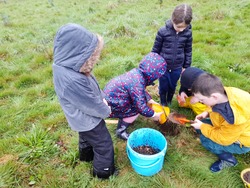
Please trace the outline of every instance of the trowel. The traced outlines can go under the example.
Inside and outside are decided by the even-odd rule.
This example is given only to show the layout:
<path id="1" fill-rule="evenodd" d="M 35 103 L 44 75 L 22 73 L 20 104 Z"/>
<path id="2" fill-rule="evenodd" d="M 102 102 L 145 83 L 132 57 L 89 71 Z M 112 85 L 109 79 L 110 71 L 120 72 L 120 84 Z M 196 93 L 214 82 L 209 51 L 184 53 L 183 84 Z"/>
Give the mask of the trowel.
<path id="1" fill-rule="evenodd" d="M 173 123 L 181 125 L 185 125 L 186 127 L 190 127 L 190 124 L 195 122 L 192 120 L 187 119 L 187 117 L 185 115 L 179 114 L 175 112 L 173 112 L 169 114 L 168 117 L 169 121 L 173 122 Z"/>

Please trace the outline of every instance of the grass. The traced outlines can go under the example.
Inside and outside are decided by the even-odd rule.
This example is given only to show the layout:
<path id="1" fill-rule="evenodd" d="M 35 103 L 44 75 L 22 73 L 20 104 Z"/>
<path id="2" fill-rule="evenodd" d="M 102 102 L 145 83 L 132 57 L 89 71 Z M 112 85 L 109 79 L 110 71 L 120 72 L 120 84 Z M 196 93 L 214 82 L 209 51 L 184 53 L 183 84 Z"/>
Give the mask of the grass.
<path id="1" fill-rule="evenodd" d="M 193 65 L 219 76 L 225 85 L 238 87 L 250 92 L 250 55 L 249 48 L 250 40 L 249 36 L 250 28 L 250 4 L 248 0 L 196 1 L 197 0 L 163 1 L 155 0 L 151 1 L 141 0 L 76 0 L 72 1 L 60 0 L 37 1 L 29 0 L 24 1 L 12 0 L 0 1 L 0 67 L 0 167 L 0 187 L 119 187 L 123 188 L 142 187 L 172 187 L 176 188 L 191 187 L 220 187 L 230 188 L 243 187 L 239 172 L 250 165 L 250 154 L 236 155 L 240 165 L 217 174 L 210 173 L 209 166 L 216 160 L 216 156 L 206 151 L 200 144 L 191 128 L 180 128 L 181 132 L 178 136 L 167 136 L 168 148 L 163 168 L 158 174 L 152 177 L 144 177 L 135 173 L 130 164 L 125 151 L 126 143 L 116 138 L 114 134 L 115 125 L 107 125 L 113 139 L 115 150 L 115 160 L 121 174 L 106 181 L 101 181 L 91 177 L 90 172 L 92 164 L 79 162 L 77 149 L 78 135 L 69 128 L 66 120 L 54 92 L 51 67 L 53 60 L 53 39 L 58 28 L 62 25 L 71 22 L 80 24 L 92 31 L 103 35 L 105 42 L 105 47 L 100 62 L 95 68 L 94 73 L 98 80 L 101 88 L 112 78 L 136 67 L 145 54 L 151 50 L 157 30 L 161 27 L 170 16 L 173 9 L 179 3 L 189 3 L 193 7 L 194 18 L 192 22 L 193 32 Z M 148 127 L 159 129 L 159 125 L 141 116 L 129 130 L 130 131 L 143 127 Z M 190 110 L 178 108 L 176 99 L 170 109 L 194 117 Z M 157 93 L 157 86 L 149 89 L 155 100 L 159 101 Z"/>

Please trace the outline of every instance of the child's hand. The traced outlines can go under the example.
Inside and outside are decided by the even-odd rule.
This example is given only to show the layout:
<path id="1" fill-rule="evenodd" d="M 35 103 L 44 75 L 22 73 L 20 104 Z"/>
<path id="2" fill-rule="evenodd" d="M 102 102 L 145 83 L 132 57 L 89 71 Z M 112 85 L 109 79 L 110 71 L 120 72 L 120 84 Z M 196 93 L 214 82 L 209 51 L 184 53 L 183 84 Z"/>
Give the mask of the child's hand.
<path id="1" fill-rule="evenodd" d="M 186 102 L 186 98 L 188 98 L 187 94 L 185 92 L 181 92 L 181 94 L 180 95 L 183 102 Z"/>
<path id="2" fill-rule="evenodd" d="M 106 99 L 103 98 L 103 102 L 108 106 L 108 104 L 106 100 Z"/>
<path id="3" fill-rule="evenodd" d="M 155 121 L 159 121 L 160 120 L 160 116 L 164 113 L 162 112 L 155 112 L 153 117 L 152 115 L 152 119 Z"/>
<path id="4" fill-rule="evenodd" d="M 201 120 L 208 117 L 209 115 L 209 113 L 205 111 L 205 112 L 202 113 L 196 116 L 196 119 Z"/>
<path id="5" fill-rule="evenodd" d="M 111 108 L 108 104 L 106 100 L 103 98 L 103 102 L 109 107 L 110 111 L 111 114 Z"/>
<path id="6" fill-rule="evenodd" d="M 195 119 L 193 123 L 189 124 L 192 126 L 196 129 L 200 129 L 202 123 L 199 119 Z"/>
<path id="7" fill-rule="evenodd" d="M 156 102 L 152 99 L 151 99 L 146 103 L 151 104 L 160 104 Z"/>
<path id="8" fill-rule="evenodd" d="M 188 97 L 185 92 L 181 92 L 181 94 L 179 95 L 177 95 L 177 100 L 180 106 L 184 105 L 186 102 L 186 98 Z"/>

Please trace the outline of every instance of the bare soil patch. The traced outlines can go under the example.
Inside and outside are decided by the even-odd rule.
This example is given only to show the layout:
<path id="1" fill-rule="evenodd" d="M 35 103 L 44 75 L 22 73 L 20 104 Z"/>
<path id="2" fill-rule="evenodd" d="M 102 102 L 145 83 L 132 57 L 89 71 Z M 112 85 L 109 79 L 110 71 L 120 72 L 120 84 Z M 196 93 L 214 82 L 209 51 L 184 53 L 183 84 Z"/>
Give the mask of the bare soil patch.
<path id="1" fill-rule="evenodd" d="M 174 123 L 168 120 L 167 119 L 166 123 L 165 123 L 161 125 L 159 125 L 160 131 L 164 136 L 168 135 L 169 136 L 176 136 L 180 133 L 181 127 Z"/>
<path id="2" fill-rule="evenodd" d="M 3 156 L 0 158 L 0 164 L 5 164 L 10 161 L 12 160 L 16 160 L 18 158 L 13 155 L 10 155 L 8 154 Z"/>

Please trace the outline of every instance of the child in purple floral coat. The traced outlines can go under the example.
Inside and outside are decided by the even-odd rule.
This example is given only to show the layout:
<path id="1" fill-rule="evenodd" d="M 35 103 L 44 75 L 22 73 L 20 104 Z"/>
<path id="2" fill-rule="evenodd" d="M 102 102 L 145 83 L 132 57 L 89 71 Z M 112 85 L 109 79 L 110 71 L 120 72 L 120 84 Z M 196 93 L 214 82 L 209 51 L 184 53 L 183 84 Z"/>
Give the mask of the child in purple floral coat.
<path id="1" fill-rule="evenodd" d="M 153 84 L 153 82 L 159 78 L 165 73 L 167 66 L 166 62 L 161 56 L 156 53 L 151 52 L 144 57 L 140 63 L 138 68 L 135 68 L 126 73 L 114 78 L 105 86 L 104 91 L 107 96 L 105 98 L 111 108 L 110 118 L 119 118 L 118 127 L 117 125 L 116 133 L 117 137 L 127 141 L 129 135 L 126 130 L 130 124 L 134 122 L 139 115 L 140 114 L 146 117 L 150 117 L 159 122 L 159 118 L 162 113 L 157 113 L 147 106 L 151 103 L 156 103 L 152 98 L 148 92 L 146 91 L 146 87 Z"/>

